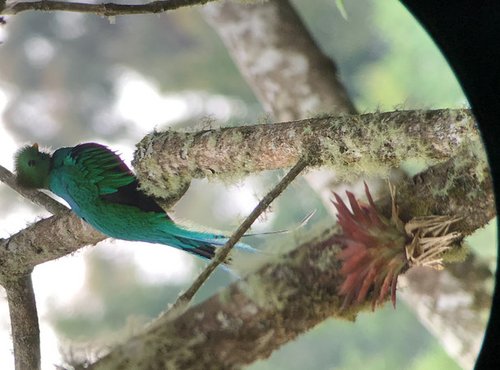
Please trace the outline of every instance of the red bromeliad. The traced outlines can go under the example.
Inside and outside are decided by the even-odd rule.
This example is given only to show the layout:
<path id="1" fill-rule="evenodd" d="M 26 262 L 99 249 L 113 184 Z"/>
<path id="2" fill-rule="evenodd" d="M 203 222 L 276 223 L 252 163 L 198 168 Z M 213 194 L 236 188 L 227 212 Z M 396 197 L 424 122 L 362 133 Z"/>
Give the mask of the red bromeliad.
<path id="1" fill-rule="evenodd" d="M 359 203 L 351 192 L 346 191 L 351 211 L 338 195 L 334 193 L 335 198 L 333 202 L 338 211 L 338 223 L 343 231 L 335 238 L 342 246 L 340 257 L 343 262 L 341 272 L 345 279 L 338 292 L 344 296 L 343 309 L 355 302 L 360 303 L 364 301 L 369 294 L 372 298 L 372 309 L 384 302 L 389 293 L 394 307 L 396 302 L 396 289 L 398 276 L 413 266 L 417 265 L 438 268 L 442 268 L 442 256 L 457 240 L 461 240 L 462 236 L 459 232 L 449 232 L 449 226 L 459 219 L 446 216 L 432 216 L 415 218 L 405 224 L 399 219 L 395 198 L 395 188 L 390 186 L 392 201 L 392 216 L 390 220 L 377 210 L 368 188 L 365 182 L 365 192 L 368 200 L 368 204 Z"/>

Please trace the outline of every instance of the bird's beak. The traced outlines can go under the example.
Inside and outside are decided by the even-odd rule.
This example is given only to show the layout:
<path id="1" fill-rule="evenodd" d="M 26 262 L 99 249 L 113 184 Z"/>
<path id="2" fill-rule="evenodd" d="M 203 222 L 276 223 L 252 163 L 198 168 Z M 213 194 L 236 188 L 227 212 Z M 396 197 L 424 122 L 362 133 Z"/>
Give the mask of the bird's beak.
<path id="1" fill-rule="evenodd" d="M 32 146 L 32 148 L 37 150 L 38 152 L 39 147 L 38 143 L 34 143 Z"/>

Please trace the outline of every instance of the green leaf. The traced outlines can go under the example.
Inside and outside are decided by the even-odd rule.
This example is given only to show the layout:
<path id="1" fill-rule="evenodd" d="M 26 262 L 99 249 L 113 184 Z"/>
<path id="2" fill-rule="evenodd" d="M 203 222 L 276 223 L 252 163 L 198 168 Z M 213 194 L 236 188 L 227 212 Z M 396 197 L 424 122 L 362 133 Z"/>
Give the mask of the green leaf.
<path id="1" fill-rule="evenodd" d="M 346 10 L 345 7 L 344 0 L 336 0 L 336 5 L 343 18 L 347 20 L 348 19 L 348 15 Z"/>

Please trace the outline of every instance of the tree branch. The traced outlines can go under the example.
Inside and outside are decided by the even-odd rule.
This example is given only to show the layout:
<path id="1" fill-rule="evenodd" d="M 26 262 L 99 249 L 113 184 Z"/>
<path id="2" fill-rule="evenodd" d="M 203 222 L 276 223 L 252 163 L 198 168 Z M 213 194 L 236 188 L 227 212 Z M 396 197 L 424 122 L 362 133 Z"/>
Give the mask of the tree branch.
<path id="1" fill-rule="evenodd" d="M 7 298 L 9 307 L 12 335 L 14 347 L 15 366 L 16 370 L 35 370 L 40 369 L 40 349 L 39 328 L 36 304 L 31 278 L 31 273 L 20 276 L 12 277 L 7 281 L 1 281 L 7 292 Z"/>
<path id="2" fill-rule="evenodd" d="M 73 252 L 87 245 L 91 245 L 105 239 L 106 236 L 92 228 L 91 226 L 71 212 L 68 211 L 63 214 L 56 216 L 52 216 L 37 222 L 13 235 L 7 239 L 0 239 L 0 279 L 3 280 L 7 277 L 12 275 L 16 276 L 24 274 L 31 270 L 34 266 L 47 261 L 56 259 Z"/>
<path id="3" fill-rule="evenodd" d="M 353 319 L 360 310 L 365 309 L 367 305 L 357 305 L 341 312 L 342 299 L 337 294 L 343 279 L 340 272 L 339 248 L 335 246 L 332 237 L 336 233 L 335 228 L 325 230 L 312 240 L 301 245 L 289 253 L 267 263 L 254 273 L 200 304 L 191 308 L 170 320 L 160 319 L 153 323 L 142 333 L 115 348 L 107 355 L 92 365 L 89 369 L 102 369 L 113 368 L 128 369 L 145 368 L 234 369 L 267 357 L 277 348 L 331 316 Z M 492 198 L 490 178 L 479 179 L 477 175 L 464 170 L 465 181 L 470 185 L 476 186 L 471 199 L 453 199 L 450 206 L 456 211 L 455 216 L 466 216 L 468 202 L 474 202 L 483 197 Z M 428 212 L 441 207 L 437 204 L 447 200 L 433 196 L 433 206 L 424 198 L 428 194 L 423 190 L 415 196 L 424 204 Z M 436 165 L 433 172 L 444 174 L 454 167 L 462 168 L 458 161 L 450 160 L 448 164 Z M 408 181 L 408 186 L 398 186 L 404 193 L 399 193 L 403 212 L 408 205 L 405 201 L 405 189 L 418 182 L 418 178 Z M 495 209 L 494 203 L 488 200 L 489 208 L 483 210 L 486 214 L 494 215 Z M 450 194 L 456 194 L 461 185 L 456 183 Z M 380 208 L 385 209 L 386 199 L 381 199 Z M 470 165 L 474 162 L 476 158 L 470 157 Z M 482 191 L 491 192 L 486 195 Z"/>
<path id="4" fill-rule="evenodd" d="M 328 112 L 332 115 L 353 114 L 358 113 L 340 77 L 337 66 L 331 55 L 326 55 L 316 42 L 293 5 L 287 0 L 276 0 L 254 3 L 246 3 L 222 0 L 200 8 L 201 13 L 221 38 L 239 70 L 267 112 L 278 121 L 298 120 L 308 118 L 315 114 Z M 328 211 L 334 216 L 333 208 L 329 206 L 331 195 L 331 189 L 323 185 L 338 183 L 335 171 L 327 169 L 314 169 L 304 175 L 304 179 L 321 198 Z M 332 25 L 332 32 L 335 33 L 336 26 Z"/>
<path id="5" fill-rule="evenodd" d="M 138 14 L 155 14 L 177 9 L 181 7 L 204 4 L 214 0 L 176 0 L 154 1 L 144 4 L 123 4 L 109 3 L 93 4 L 76 2 L 54 1 L 40 0 L 42 1 L 24 2 L 15 2 L 5 7 L 1 14 L 6 15 L 14 15 L 26 11 L 64 11 L 84 13 L 90 13 L 101 16 L 137 15 Z"/>
<path id="6" fill-rule="evenodd" d="M 336 71 L 335 63 L 324 55 L 288 0 L 273 0 L 268 2 L 251 4 L 228 1 L 220 1 L 201 8 L 201 12 L 220 36 L 233 60 L 267 111 L 280 120 L 304 119 L 315 112 L 330 112 L 337 114 L 353 111 L 346 89 L 342 85 Z M 415 279 L 413 274 L 408 274 L 406 293 L 403 297 L 410 297 L 410 307 L 415 310 L 421 321 L 443 342 L 446 349 L 465 369 L 473 367 L 484 333 L 484 317 L 488 316 L 487 310 L 473 303 L 481 290 L 484 300 L 491 302 L 491 293 L 481 289 L 485 280 L 471 284 L 471 280 L 480 280 L 488 266 L 485 262 L 470 263 L 454 264 L 444 271 L 436 273 L 425 270 L 426 279 L 419 278 Z M 320 169 L 308 173 L 303 177 L 320 196 L 329 211 L 333 214 L 333 207 L 329 207 L 331 195 L 331 184 L 339 183 L 334 172 Z M 470 206 L 475 215 L 480 217 L 492 215 L 479 215 L 482 209 Z M 453 269 L 467 269 L 468 274 L 453 274 Z M 452 313 L 438 309 L 451 306 L 457 309 Z M 444 189 L 434 188 L 438 193 Z M 451 294 L 450 285 L 455 288 Z M 445 180 L 447 175 L 440 172 Z M 426 187 L 424 182 L 419 188 Z M 342 104 L 346 99 L 348 104 Z"/>
<path id="7" fill-rule="evenodd" d="M 162 320 L 151 325 L 147 331 L 132 338 L 89 367 L 91 369 L 136 369 L 140 368 L 161 369 L 237 369 L 258 359 L 266 358 L 277 348 L 332 315 L 351 319 L 362 308 L 358 306 L 349 311 L 339 312 L 342 301 L 337 296 L 337 290 L 343 280 L 339 272 L 338 248 L 334 246 L 330 239 L 332 230 L 319 238 L 301 245 L 297 249 L 273 262 L 268 263 L 255 273 L 225 289 L 201 304 L 188 309 L 173 320 Z"/>
<path id="8" fill-rule="evenodd" d="M 250 356 L 254 359 L 265 357 L 275 348 L 267 345 L 278 346 L 337 311 L 338 298 L 334 296 L 338 282 L 338 262 L 334 259 L 331 266 L 326 268 L 328 276 L 322 275 L 317 271 L 325 268 L 324 262 L 329 261 L 336 252 L 330 249 L 325 250 L 326 255 L 313 257 L 307 254 L 312 246 L 320 250 L 325 238 L 316 243 L 300 248 L 278 263 L 264 272 L 248 278 L 252 291 L 245 290 L 250 298 L 240 296 L 246 285 L 239 285 L 226 292 L 227 301 L 222 302 L 216 297 L 210 300 L 207 306 L 193 308 L 196 316 L 181 315 L 187 322 L 195 317 L 195 322 L 202 326 L 205 320 L 209 323 L 199 329 L 210 329 L 210 323 L 222 322 L 222 332 L 214 331 L 215 339 L 209 334 L 210 339 L 216 342 L 202 346 L 205 352 L 199 352 L 200 357 L 213 355 L 211 351 L 219 352 L 219 347 L 209 347 L 220 341 L 232 341 L 244 332 L 229 334 L 225 317 L 242 317 L 238 310 L 250 307 L 250 312 L 256 311 L 250 304 L 252 300 L 278 299 L 281 303 L 276 312 L 265 310 L 256 316 L 260 326 L 247 329 L 254 346 L 256 335 L 264 343 L 264 347 L 258 347 L 242 357 L 242 361 L 251 361 Z M 465 147 L 458 152 L 456 157 L 398 185 L 401 213 L 402 218 L 426 214 L 452 214 L 463 217 L 462 224 L 458 225 L 459 229 L 470 232 L 482 226 L 496 214 L 488 169 L 481 165 L 485 162 L 472 147 Z M 101 240 L 104 236 L 96 232 L 75 216 L 54 216 L 48 219 L 40 221 L 8 239 L 0 241 L 0 263 L 3 281 L 6 276 L 19 275 L 38 263 L 67 254 L 81 246 Z M 304 283 L 295 277 L 295 268 L 304 268 L 304 274 L 326 284 L 322 279 L 330 279 L 332 284 L 319 287 L 320 291 L 309 290 L 303 299 L 320 301 L 308 307 L 315 312 L 304 313 L 304 322 L 298 324 L 299 316 L 292 320 L 291 315 L 302 308 L 291 305 L 288 310 L 288 289 Z M 179 350 L 197 342 L 198 337 L 189 339 L 185 333 L 177 338 L 170 336 L 164 337 Z M 150 346 L 152 338 L 147 336 L 132 341 L 137 348 L 152 348 L 153 353 L 161 347 L 163 342 Z M 126 345 L 112 355 L 121 358 L 134 352 Z M 305 255 L 302 266 L 288 266 L 286 261 L 294 261 L 298 254 Z M 259 331 L 262 325 L 261 318 L 266 323 L 277 319 L 275 326 L 269 326 L 269 331 Z M 276 290 L 274 295 L 267 288 L 262 295 L 261 282 L 272 285 Z M 186 323 L 181 320 L 169 325 L 166 329 L 185 327 Z M 269 333 L 277 333 L 276 340 L 272 339 Z M 232 352 L 228 350 L 222 356 L 230 356 Z M 208 310 L 205 317 L 199 313 L 204 310 Z M 323 235 L 327 239 L 330 231 L 325 231 Z M 172 357 L 172 361 L 182 361 L 177 357 Z M 128 353 L 117 355 L 121 350 Z M 228 303 L 236 299 L 234 305 Z M 385 209 L 382 201 L 380 208 Z M 305 292 L 299 291 L 299 296 Z"/>
<path id="9" fill-rule="evenodd" d="M 68 211 L 69 209 L 49 196 L 40 191 L 35 190 L 31 190 L 23 188 L 17 184 L 15 175 L 7 169 L 0 165 L 0 180 L 17 192 L 34 203 L 43 207 L 53 214 L 62 214 Z"/>
<path id="10" fill-rule="evenodd" d="M 478 153 L 463 153 L 464 149 L 457 149 L 459 143 L 475 138 L 477 134 L 469 111 L 441 111 L 380 114 L 378 118 L 383 118 L 393 130 L 398 125 L 403 131 L 399 135 L 392 131 L 395 136 L 385 138 L 380 148 L 386 147 L 386 158 L 381 159 L 382 163 L 395 161 L 390 154 L 396 147 L 403 151 L 407 149 L 402 143 L 405 133 L 427 139 L 433 144 L 424 145 L 430 151 L 425 155 L 435 159 L 455 155 L 454 160 L 430 169 L 415 177 L 413 181 L 400 186 L 401 200 L 408 205 L 405 209 L 419 215 L 425 215 L 434 210 L 436 214 L 461 214 L 465 217 L 462 223 L 464 233 L 469 233 L 482 226 L 495 215 L 495 211 L 489 172 L 484 158 Z M 136 163 L 139 175 L 149 167 L 151 177 L 160 174 L 164 165 L 170 175 L 175 169 L 181 179 L 186 173 L 199 176 L 212 167 L 217 169 L 212 176 L 224 174 L 229 170 L 235 171 L 235 166 L 230 163 L 234 160 L 244 167 L 244 160 L 253 165 L 245 167 L 243 173 L 289 165 L 287 160 L 273 160 L 273 148 L 287 158 L 298 159 L 297 155 L 309 147 L 300 141 L 294 141 L 294 136 L 299 134 L 301 130 L 291 129 L 296 123 L 229 128 L 198 133 L 169 133 L 153 134 L 143 139 L 136 154 Z M 0 276 L 17 275 L 24 273 L 40 263 L 66 255 L 86 245 L 94 244 L 106 238 L 68 210 L 60 216 L 53 216 L 37 222 L 7 239 L 0 239 Z M 341 143 L 349 137 L 329 137 L 332 124 L 328 119 L 314 134 L 320 135 L 323 129 L 326 136 L 323 140 Z M 335 159 L 338 166 L 349 168 L 342 160 L 360 161 L 351 153 L 339 153 Z M 293 144 L 288 150 L 280 145 L 286 145 L 286 137 L 280 135 L 290 135 Z M 359 134 L 367 140 L 367 145 L 377 135 Z M 358 131 L 366 128 L 373 133 L 374 127 L 358 124 Z M 359 176 L 360 168 L 352 168 L 353 176 Z M 239 146 L 231 139 L 241 134 Z M 142 176 L 142 183 L 148 189 L 148 181 Z M 308 120 L 298 122 L 307 129 Z M 399 161 L 409 156 L 402 151 Z M 368 149 L 359 147 L 360 153 L 368 153 Z M 276 141 L 261 143 L 258 138 Z M 457 189 L 447 195 L 446 189 Z M 315 136 L 308 133 L 305 138 Z M 361 121 L 370 115 L 363 115 Z M 250 150 L 253 143 L 256 150 Z M 188 148 L 187 155 L 182 148 Z M 418 193 L 423 197 L 414 197 Z M 377 157 L 370 157 L 374 162 Z M 186 142 L 178 141 L 187 138 Z M 150 143 L 151 147 L 144 145 Z"/>
<path id="11" fill-rule="evenodd" d="M 480 142 L 476 142 L 475 145 L 461 147 L 456 156 L 447 161 L 432 167 L 408 179 L 397 184 L 398 192 L 398 202 L 400 217 L 406 221 L 413 217 L 432 215 L 456 215 L 463 218 L 454 225 L 464 235 L 469 235 L 486 224 L 495 217 L 496 213 L 493 185 L 490 171 L 486 161 L 486 155 Z M 389 214 L 391 204 L 390 197 L 386 197 L 384 201 L 379 204 L 383 212 Z"/>
<path id="12" fill-rule="evenodd" d="M 241 73 L 267 112 L 279 121 L 295 120 L 305 118 L 317 112 L 330 112 L 338 115 L 342 113 L 355 114 L 356 110 L 338 75 L 335 62 L 321 51 L 292 5 L 286 0 L 276 0 L 254 3 L 227 1 L 219 1 L 200 8 L 205 18 L 218 33 Z"/>
<path id="13" fill-rule="evenodd" d="M 347 116 L 318 118 L 274 124 L 223 128 L 192 133 L 170 131 L 148 134 L 137 146 L 133 163 L 142 186 L 148 192 L 160 198 L 167 197 L 178 191 L 184 183 L 192 178 L 210 177 L 237 178 L 252 172 L 290 167 L 306 154 L 312 153 L 313 165 L 325 165 L 335 170 L 340 177 L 351 179 L 368 174 L 385 174 L 391 168 L 398 167 L 405 159 L 419 159 L 431 163 L 441 162 L 455 155 L 461 143 L 479 139 L 472 114 L 467 110 L 459 110 L 400 111 Z"/>

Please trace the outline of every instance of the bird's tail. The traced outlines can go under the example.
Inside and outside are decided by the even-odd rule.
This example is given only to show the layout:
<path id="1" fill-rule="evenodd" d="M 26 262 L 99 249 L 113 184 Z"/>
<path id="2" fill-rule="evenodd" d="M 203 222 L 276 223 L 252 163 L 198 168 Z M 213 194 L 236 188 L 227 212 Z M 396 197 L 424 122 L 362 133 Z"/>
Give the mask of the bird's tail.
<path id="1" fill-rule="evenodd" d="M 205 259 L 212 259 L 214 256 L 217 248 L 224 246 L 229 239 L 228 237 L 224 235 L 200 232 L 194 231 L 178 225 L 172 222 L 170 222 L 163 227 L 163 230 L 168 237 L 162 242 Z M 257 250 L 247 244 L 238 241 L 235 246 L 236 249 L 252 253 L 258 252 Z"/>

